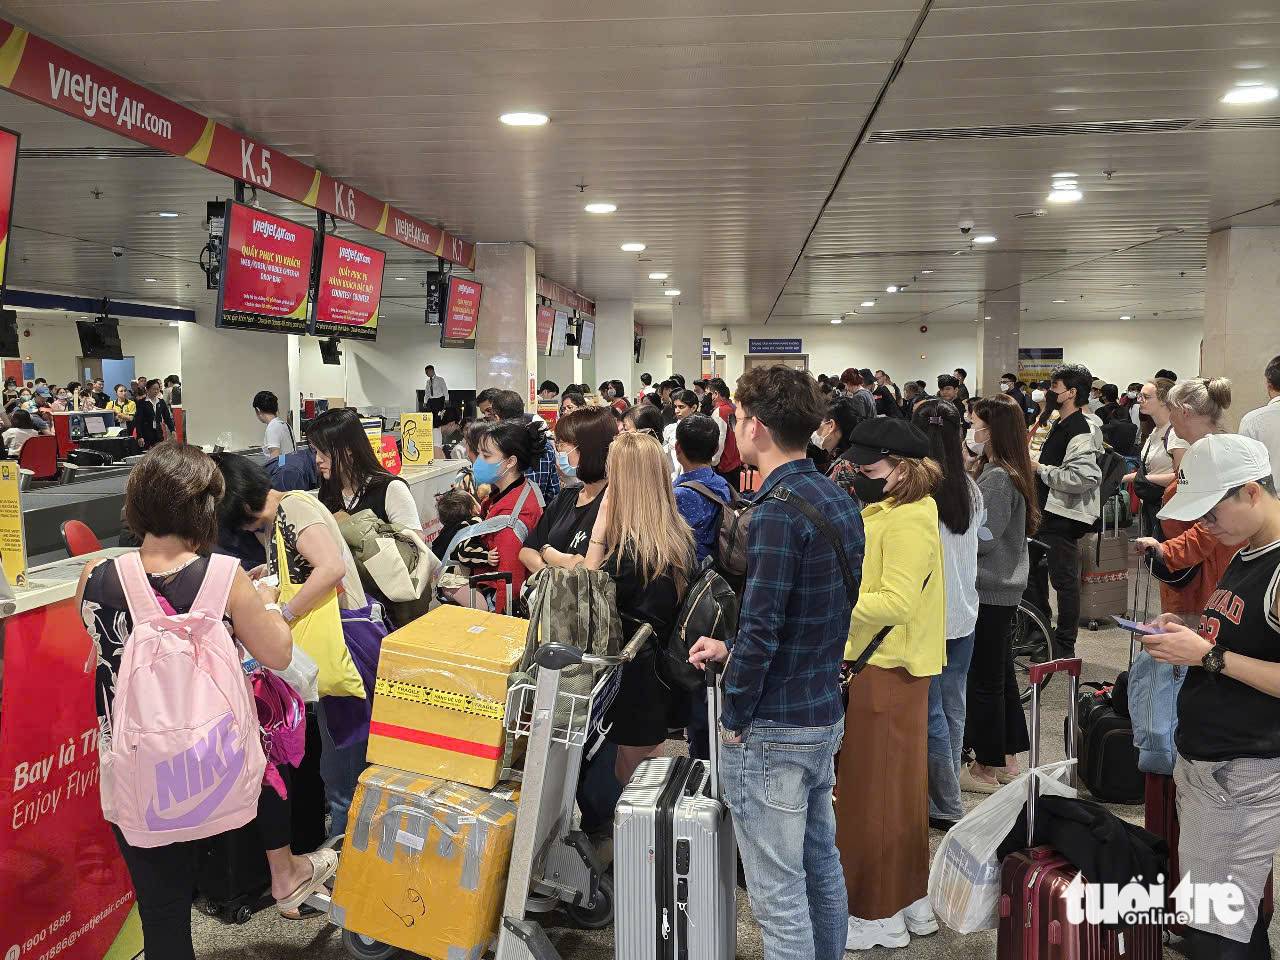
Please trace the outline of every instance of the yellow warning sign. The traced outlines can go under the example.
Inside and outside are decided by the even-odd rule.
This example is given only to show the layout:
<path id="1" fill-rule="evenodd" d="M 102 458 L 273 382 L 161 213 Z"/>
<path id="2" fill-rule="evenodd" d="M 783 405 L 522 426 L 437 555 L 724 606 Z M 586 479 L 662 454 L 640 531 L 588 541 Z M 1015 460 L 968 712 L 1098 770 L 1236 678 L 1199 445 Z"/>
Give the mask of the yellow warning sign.
<path id="1" fill-rule="evenodd" d="M 433 462 L 434 457 L 433 444 L 433 415 L 429 413 L 403 413 L 401 417 L 402 463 L 406 466 L 426 466 Z"/>
<path id="2" fill-rule="evenodd" d="M 458 711 L 490 719 L 502 720 L 505 714 L 505 704 L 497 701 L 474 697 L 454 691 L 446 691 L 405 682 L 377 677 L 374 694 L 420 704 Z"/>
<path id="3" fill-rule="evenodd" d="M 5 574 L 10 584 L 15 586 L 26 585 L 26 552 L 19 486 L 19 469 L 16 462 L 0 461 L 0 556 Z"/>

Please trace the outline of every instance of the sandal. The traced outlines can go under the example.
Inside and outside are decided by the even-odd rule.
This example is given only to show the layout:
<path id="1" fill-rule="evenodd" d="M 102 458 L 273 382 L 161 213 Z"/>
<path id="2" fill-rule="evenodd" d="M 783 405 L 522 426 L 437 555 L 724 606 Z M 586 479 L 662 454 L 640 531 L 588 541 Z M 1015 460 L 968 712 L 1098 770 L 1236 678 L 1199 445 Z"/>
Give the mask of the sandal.
<path id="1" fill-rule="evenodd" d="M 297 888 L 290 896 L 276 901 L 277 911 L 286 916 L 297 911 L 298 918 L 305 916 L 299 909 L 308 897 L 335 875 L 338 863 L 338 855 L 333 849 L 322 848 L 305 855 L 312 867 L 312 877 Z"/>
<path id="2" fill-rule="evenodd" d="M 277 908 L 279 915 L 286 919 L 295 920 L 304 920 L 319 916 L 326 916 L 325 912 L 310 906 L 305 901 L 299 907 L 293 910 L 286 910 Z"/>

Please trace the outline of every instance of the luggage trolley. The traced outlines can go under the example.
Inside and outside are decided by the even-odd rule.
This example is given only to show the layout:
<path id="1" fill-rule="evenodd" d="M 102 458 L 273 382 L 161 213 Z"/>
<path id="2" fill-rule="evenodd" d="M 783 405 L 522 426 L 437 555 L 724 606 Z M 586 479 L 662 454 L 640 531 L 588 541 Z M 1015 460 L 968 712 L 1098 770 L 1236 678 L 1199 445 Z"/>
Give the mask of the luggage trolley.
<path id="1" fill-rule="evenodd" d="M 619 691 L 623 669 L 652 635 L 652 628 L 644 624 L 617 656 L 590 655 L 570 645 L 552 643 L 539 648 L 534 658 L 538 666 L 536 683 L 518 685 L 509 690 L 506 714 L 509 733 L 529 738 L 509 876 L 496 955 L 497 960 L 560 960 L 540 923 L 527 915 L 547 913 L 563 902 L 569 915 L 583 927 L 600 928 L 611 922 L 614 908 L 612 879 L 605 874 L 592 844 L 583 832 L 573 829 L 573 814 L 580 768 L 586 746 Z M 607 669 L 586 696 L 561 690 L 561 670 L 579 664 Z"/>

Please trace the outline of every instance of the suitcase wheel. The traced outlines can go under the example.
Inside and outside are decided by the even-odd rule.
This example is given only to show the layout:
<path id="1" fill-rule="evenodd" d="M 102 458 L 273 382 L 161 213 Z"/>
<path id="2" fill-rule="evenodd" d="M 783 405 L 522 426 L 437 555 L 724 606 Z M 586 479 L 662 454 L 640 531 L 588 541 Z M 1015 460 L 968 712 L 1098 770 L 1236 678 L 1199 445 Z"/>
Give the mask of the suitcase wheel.
<path id="1" fill-rule="evenodd" d="M 236 924 L 245 924 L 252 918 L 253 912 L 251 908 L 246 904 L 242 904 L 232 913 L 232 918 Z"/>
<path id="2" fill-rule="evenodd" d="M 357 960 L 385 960 L 399 955 L 399 949 L 345 929 L 343 935 L 343 943 L 349 955 Z"/>
<path id="3" fill-rule="evenodd" d="M 216 918 L 220 916 L 223 908 L 223 905 L 211 900 L 206 900 L 201 905 L 202 911 L 208 916 Z"/>
<path id="4" fill-rule="evenodd" d="M 614 909 L 614 892 L 612 876 L 605 874 L 600 879 L 596 896 L 591 903 L 586 904 L 566 905 L 566 911 L 579 927 L 586 929 L 601 929 L 610 925 L 613 921 Z"/>
<path id="5" fill-rule="evenodd" d="M 1088 623 L 1088 629 L 1091 631 L 1097 631 L 1100 626 L 1100 621 L 1095 619 L 1091 619 Z"/>

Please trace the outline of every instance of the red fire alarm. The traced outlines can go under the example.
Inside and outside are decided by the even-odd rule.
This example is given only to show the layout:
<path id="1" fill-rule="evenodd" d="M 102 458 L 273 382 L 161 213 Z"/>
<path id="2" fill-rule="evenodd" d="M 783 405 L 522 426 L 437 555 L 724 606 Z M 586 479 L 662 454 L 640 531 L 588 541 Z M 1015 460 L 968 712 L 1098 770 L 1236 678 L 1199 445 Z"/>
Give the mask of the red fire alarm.
<path id="1" fill-rule="evenodd" d="M 30 337 L 31 333 L 31 332 L 29 328 L 23 331 L 23 336 L 26 337 Z"/>
<path id="2" fill-rule="evenodd" d="M 924 334 L 928 332 L 928 328 L 927 325 L 922 324 L 920 327 L 920 331 L 923 335 Z"/>

